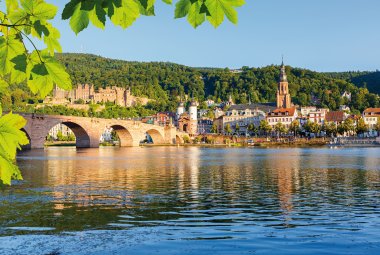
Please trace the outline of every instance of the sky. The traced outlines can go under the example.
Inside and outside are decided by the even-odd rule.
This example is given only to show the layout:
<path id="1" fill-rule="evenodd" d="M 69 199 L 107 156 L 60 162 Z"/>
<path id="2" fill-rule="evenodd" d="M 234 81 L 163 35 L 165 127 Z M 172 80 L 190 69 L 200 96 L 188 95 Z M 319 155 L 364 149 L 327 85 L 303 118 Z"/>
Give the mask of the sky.
<path id="1" fill-rule="evenodd" d="M 70 30 L 69 22 L 57 19 L 53 22 L 61 30 L 61 42 L 64 52 L 89 53 L 111 58 L 135 61 L 167 61 L 197 67 L 220 67 L 239 68 L 243 66 L 258 67 L 274 64 L 280 64 L 282 54 L 287 65 L 319 71 L 334 71 L 367 70 L 372 71 L 380 68 L 380 0 L 248 0 L 246 5 L 238 9 L 239 15 L 239 22 L 236 26 L 229 22 L 225 22 L 217 29 L 206 23 L 196 29 L 192 28 L 185 19 L 174 19 L 174 6 L 164 4 L 158 1 L 155 17 L 141 17 L 129 28 L 125 30 L 115 26 L 109 21 L 104 31 L 91 26 L 77 36 Z M 59 18 L 66 0 L 46 0 L 60 7 Z"/>

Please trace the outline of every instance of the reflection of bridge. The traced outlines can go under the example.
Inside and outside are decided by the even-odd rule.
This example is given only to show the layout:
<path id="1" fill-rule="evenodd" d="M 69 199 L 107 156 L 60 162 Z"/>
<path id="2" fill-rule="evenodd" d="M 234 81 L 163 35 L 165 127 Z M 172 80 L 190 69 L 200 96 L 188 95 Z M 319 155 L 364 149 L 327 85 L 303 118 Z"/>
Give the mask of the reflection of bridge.
<path id="1" fill-rule="evenodd" d="M 142 140 L 146 139 L 146 134 L 150 135 L 154 144 L 169 144 L 182 143 L 184 134 L 177 131 L 175 127 L 165 126 L 166 127 L 142 123 L 141 121 L 127 120 L 106 119 L 83 117 L 70 116 L 48 115 L 26 114 L 20 114 L 27 120 L 27 124 L 24 129 L 30 141 L 29 148 L 43 148 L 47 136 L 51 128 L 60 123 L 66 125 L 72 130 L 76 137 L 76 146 L 82 148 L 94 148 L 99 147 L 99 141 L 102 134 L 106 128 L 113 128 L 119 137 L 120 141 L 120 146 L 138 146 Z"/>

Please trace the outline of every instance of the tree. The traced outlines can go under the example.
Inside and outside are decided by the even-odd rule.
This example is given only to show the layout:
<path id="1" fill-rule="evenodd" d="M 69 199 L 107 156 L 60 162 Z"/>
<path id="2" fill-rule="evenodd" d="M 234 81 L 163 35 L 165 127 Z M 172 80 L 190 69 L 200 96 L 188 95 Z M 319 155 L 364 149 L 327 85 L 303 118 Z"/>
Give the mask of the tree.
<path id="1" fill-rule="evenodd" d="M 347 118 L 343 123 L 344 128 L 345 132 L 349 132 L 347 133 L 352 134 L 355 130 L 355 124 L 352 118 Z"/>
<path id="2" fill-rule="evenodd" d="M 216 123 L 213 123 L 212 127 L 210 131 L 212 132 L 210 133 L 218 133 L 218 128 Z"/>
<path id="3" fill-rule="evenodd" d="M 298 120 L 294 120 L 290 125 L 289 130 L 290 128 L 290 132 L 291 130 L 296 138 L 297 134 L 300 130 L 300 124 Z"/>
<path id="4" fill-rule="evenodd" d="M 26 83 L 31 92 L 43 98 L 51 91 L 54 85 L 66 90 L 72 89 L 72 81 L 64 66 L 55 59 L 55 52 L 61 52 L 62 48 L 59 42 L 60 34 L 59 30 L 53 26 L 51 22 L 55 17 L 58 10 L 57 6 L 47 3 L 43 0 L 6 0 L 6 10 L 0 10 L 0 93 L 8 90 L 10 84 Z M 62 20 L 70 20 L 71 29 L 77 34 L 87 28 L 90 22 L 96 27 L 104 29 L 107 19 L 117 26 L 127 29 L 140 15 L 150 16 L 154 15 L 154 7 L 155 1 L 139 0 L 107 0 L 99 1 L 77 0 L 69 0 L 62 13 Z M 216 28 L 223 22 L 225 17 L 234 24 L 238 21 L 236 8 L 245 4 L 244 0 L 231 1 L 209 0 L 178 0 L 175 6 L 175 18 L 182 18 L 187 17 L 188 22 L 195 28 L 207 20 Z M 2 115 L 2 111 L 0 108 L 0 135 L 3 139 L 0 143 L 0 183 L 10 184 L 12 178 L 21 178 L 20 172 L 15 164 L 16 149 L 29 142 L 24 132 L 20 131 L 26 123 L 21 116 L 13 114 Z M 28 41 L 33 45 L 33 51 L 29 52 L 23 42 Z M 36 40 L 45 45 L 46 49 L 40 50 L 36 47 Z M 162 0 L 166 3 L 172 4 L 172 0 Z"/>
<path id="5" fill-rule="evenodd" d="M 366 132 L 368 132 L 369 127 L 368 126 L 365 122 L 363 118 L 360 118 L 358 121 L 356 129 L 356 131 L 358 134 L 362 134 Z"/>
<path id="6" fill-rule="evenodd" d="M 72 133 L 70 133 L 67 137 L 67 141 L 75 141 L 76 139 L 75 135 Z"/>
<path id="7" fill-rule="evenodd" d="M 247 128 L 250 133 L 256 133 L 256 129 L 253 123 L 251 123 L 247 126 L 249 127 Z"/>
<path id="8" fill-rule="evenodd" d="M 343 124 L 345 123 L 340 123 L 339 125 L 338 123 L 337 129 L 337 133 L 341 135 L 342 135 L 346 134 L 344 133 L 347 132 L 346 125 Z"/>
<path id="9" fill-rule="evenodd" d="M 224 128 L 225 133 L 227 134 L 231 134 L 232 132 L 231 127 L 229 123 L 228 122 Z"/>
<path id="10" fill-rule="evenodd" d="M 268 133 L 272 131 L 272 128 L 266 120 L 262 120 L 260 121 L 259 130 L 263 131 L 267 136 L 268 134 Z"/>
<path id="11" fill-rule="evenodd" d="M 321 132 L 321 127 L 318 123 L 310 121 L 309 119 L 304 126 L 305 131 L 310 133 L 317 134 Z"/>
<path id="12" fill-rule="evenodd" d="M 238 123 L 236 123 L 235 128 L 235 132 L 238 133 L 239 133 L 240 129 L 240 127 Z"/>
<path id="13" fill-rule="evenodd" d="M 285 133 L 287 130 L 285 126 L 285 125 L 280 122 L 276 123 L 276 124 L 274 128 L 278 135 L 279 136 L 281 136 L 281 134 Z"/>
<path id="14" fill-rule="evenodd" d="M 337 126 L 335 122 L 328 122 L 324 124 L 324 128 L 322 129 L 324 129 L 328 136 L 336 136 L 337 132 Z"/>
<path id="15" fill-rule="evenodd" d="M 57 141 L 65 141 L 66 140 L 61 130 L 60 129 L 57 133 Z"/>

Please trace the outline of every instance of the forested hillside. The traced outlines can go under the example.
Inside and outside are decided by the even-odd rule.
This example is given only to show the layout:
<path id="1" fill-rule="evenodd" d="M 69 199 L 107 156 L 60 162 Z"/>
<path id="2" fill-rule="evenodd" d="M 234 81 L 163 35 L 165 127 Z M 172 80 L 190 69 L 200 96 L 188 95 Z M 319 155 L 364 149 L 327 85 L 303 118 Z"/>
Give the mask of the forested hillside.
<path id="1" fill-rule="evenodd" d="M 194 68 L 171 63 L 156 62 L 146 63 L 115 60 L 87 54 L 59 54 L 58 58 L 66 67 L 71 75 L 74 85 L 81 83 L 89 83 L 94 84 L 96 88 L 115 85 L 122 87 L 130 86 L 133 94 L 137 96 L 146 96 L 157 101 L 147 107 L 153 110 L 161 111 L 166 110 L 175 110 L 180 95 L 187 95 L 196 98 L 200 101 L 210 98 L 218 102 L 227 100 L 230 94 L 236 103 L 247 103 L 250 97 L 252 102 L 275 102 L 277 83 L 280 71 L 279 66 L 269 66 L 261 68 L 255 68 L 243 67 L 241 72 L 233 72 L 228 69 L 206 68 Z M 378 95 L 370 93 L 366 88 L 360 88 L 351 83 L 360 78 L 360 83 L 366 81 L 366 87 L 378 91 L 377 83 L 378 79 L 371 76 L 379 73 L 361 73 L 361 75 L 347 75 L 351 73 L 320 73 L 298 68 L 286 67 L 291 95 L 294 102 L 301 105 L 310 105 L 315 104 L 335 110 L 342 104 L 348 104 L 355 112 L 361 111 L 368 107 L 380 106 Z M 12 92 L 18 95 L 11 95 L 12 101 L 23 100 L 30 100 L 27 95 L 19 95 L 23 92 L 16 88 Z M 352 102 L 341 98 L 341 94 L 345 91 L 352 92 Z"/>
<path id="2" fill-rule="evenodd" d="M 359 87 L 367 88 L 370 92 L 380 94 L 380 71 L 376 69 L 376 72 L 361 72 L 359 71 L 353 72 L 327 73 L 325 74 L 333 78 L 337 78 L 346 80 L 354 84 Z"/>

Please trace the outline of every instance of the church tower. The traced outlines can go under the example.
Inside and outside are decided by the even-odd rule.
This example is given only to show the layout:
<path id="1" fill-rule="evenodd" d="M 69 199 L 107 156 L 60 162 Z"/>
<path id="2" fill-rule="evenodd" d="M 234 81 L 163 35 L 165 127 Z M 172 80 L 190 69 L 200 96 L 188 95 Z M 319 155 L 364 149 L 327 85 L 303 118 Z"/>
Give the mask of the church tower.
<path id="1" fill-rule="evenodd" d="M 278 85 L 277 96 L 277 108 L 291 108 L 291 98 L 289 92 L 287 77 L 284 63 L 282 61 L 281 69 L 280 80 Z"/>

